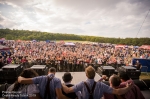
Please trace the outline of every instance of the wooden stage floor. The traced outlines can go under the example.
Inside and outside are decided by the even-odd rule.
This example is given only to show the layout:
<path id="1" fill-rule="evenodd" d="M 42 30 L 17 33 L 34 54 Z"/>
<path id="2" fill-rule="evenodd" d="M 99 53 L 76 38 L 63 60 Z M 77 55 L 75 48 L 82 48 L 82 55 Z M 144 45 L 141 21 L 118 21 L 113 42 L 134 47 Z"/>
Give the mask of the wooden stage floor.
<path id="1" fill-rule="evenodd" d="M 85 72 L 70 72 L 73 77 L 72 82 L 72 84 L 76 84 L 82 81 L 85 81 L 87 78 Z M 62 84 L 63 83 L 62 76 L 63 76 L 65 72 L 56 72 L 55 76 L 61 79 Z M 97 81 L 101 78 L 96 72 L 95 79 Z"/>

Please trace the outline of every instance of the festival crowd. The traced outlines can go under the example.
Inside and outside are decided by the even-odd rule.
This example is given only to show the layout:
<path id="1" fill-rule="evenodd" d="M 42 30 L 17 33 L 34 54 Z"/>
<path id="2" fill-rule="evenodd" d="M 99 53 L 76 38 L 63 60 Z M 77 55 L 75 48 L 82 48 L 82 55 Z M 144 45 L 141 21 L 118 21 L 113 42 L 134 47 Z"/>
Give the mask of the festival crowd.
<path id="1" fill-rule="evenodd" d="M 54 43 L 48 43 L 44 41 L 37 42 L 27 41 L 17 41 L 11 40 L 13 41 L 5 41 L 3 45 L 7 46 L 11 48 L 9 51 L 0 51 L 0 65 L 3 66 L 7 64 L 22 64 L 23 66 L 42 65 L 46 65 L 49 67 L 54 67 L 58 70 L 57 71 L 61 70 L 76 71 L 83 71 L 85 66 L 91 65 L 92 66 L 103 66 L 107 65 L 116 67 L 114 66 L 132 65 L 132 59 L 135 58 L 139 58 L 150 59 L 150 50 L 146 50 L 137 48 L 132 48 L 128 47 L 122 48 L 115 48 L 115 45 L 111 44 L 89 44 L 75 43 L 75 46 L 67 45 L 69 46 L 64 46 L 64 43 L 58 43 L 52 42 Z"/>

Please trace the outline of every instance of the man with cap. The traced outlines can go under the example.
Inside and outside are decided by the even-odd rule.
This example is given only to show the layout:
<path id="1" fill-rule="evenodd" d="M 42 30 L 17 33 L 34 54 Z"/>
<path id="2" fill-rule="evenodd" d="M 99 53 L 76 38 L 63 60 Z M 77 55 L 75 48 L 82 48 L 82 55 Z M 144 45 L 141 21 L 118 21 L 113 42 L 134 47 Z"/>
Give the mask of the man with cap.
<path id="1" fill-rule="evenodd" d="M 115 89 L 112 88 L 100 81 L 96 82 L 94 79 L 95 75 L 95 70 L 92 66 L 88 66 L 85 70 L 86 76 L 87 76 L 87 80 L 85 81 L 83 81 L 79 83 L 72 87 L 68 87 L 63 84 L 63 88 L 64 92 L 68 93 L 72 92 L 76 92 L 81 91 L 82 99 L 89 99 L 90 96 L 91 98 L 91 92 L 90 94 L 88 90 L 91 89 L 89 90 L 93 89 L 93 85 L 95 85 L 95 87 L 92 94 L 93 99 L 100 99 L 103 95 L 104 91 L 106 93 L 110 93 L 120 95 L 124 94 L 132 88 L 132 84 L 130 83 L 131 84 L 127 84 L 127 86 L 125 88 Z M 86 87 L 88 86 L 89 88 Z"/>
<path id="2" fill-rule="evenodd" d="M 34 84 L 32 83 L 37 84 L 39 84 L 40 95 L 42 99 L 50 99 L 48 98 L 52 99 L 56 99 L 57 96 L 57 99 L 70 99 L 63 95 L 61 90 L 62 88 L 60 79 L 55 77 L 56 69 L 53 67 L 52 66 L 49 70 L 48 75 L 40 76 L 32 78 L 24 78 L 20 76 L 19 78 L 18 76 L 18 82 L 24 84 Z"/>
<path id="3" fill-rule="evenodd" d="M 62 77 L 62 78 L 64 82 L 67 87 L 71 87 L 75 85 L 71 84 L 71 82 L 73 78 L 70 72 L 68 72 L 64 73 L 64 75 Z M 81 99 L 81 93 L 79 92 L 74 93 L 76 92 L 69 93 L 65 93 L 62 89 L 62 93 L 66 96 L 72 99 Z"/>

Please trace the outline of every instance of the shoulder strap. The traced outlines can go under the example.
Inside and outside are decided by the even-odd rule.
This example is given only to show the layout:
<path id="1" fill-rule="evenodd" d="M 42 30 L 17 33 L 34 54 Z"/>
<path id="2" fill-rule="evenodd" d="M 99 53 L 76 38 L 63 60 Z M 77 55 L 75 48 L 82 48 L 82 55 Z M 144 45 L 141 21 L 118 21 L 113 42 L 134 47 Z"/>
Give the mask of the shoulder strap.
<path id="1" fill-rule="evenodd" d="M 86 82 L 84 82 L 85 85 L 89 93 L 90 93 L 90 88 L 88 86 Z"/>
<path id="2" fill-rule="evenodd" d="M 50 87 L 49 89 L 50 84 L 49 84 L 51 80 L 52 80 L 54 76 L 51 77 L 51 79 L 48 75 L 47 78 L 47 80 L 48 78 L 47 83 L 45 87 L 44 99 L 46 99 L 47 96 L 47 94 L 49 99 L 51 98 L 50 95 Z"/>
<path id="3" fill-rule="evenodd" d="M 91 93 L 93 94 L 96 84 L 95 80 L 94 83 L 94 84 L 92 88 L 92 92 Z"/>
<path id="4" fill-rule="evenodd" d="M 92 90 L 90 90 L 90 89 L 86 82 L 84 82 L 85 85 L 87 89 L 90 94 L 93 94 L 95 88 L 96 82 L 94 80 L 94 83 L 92 87 Z"/>

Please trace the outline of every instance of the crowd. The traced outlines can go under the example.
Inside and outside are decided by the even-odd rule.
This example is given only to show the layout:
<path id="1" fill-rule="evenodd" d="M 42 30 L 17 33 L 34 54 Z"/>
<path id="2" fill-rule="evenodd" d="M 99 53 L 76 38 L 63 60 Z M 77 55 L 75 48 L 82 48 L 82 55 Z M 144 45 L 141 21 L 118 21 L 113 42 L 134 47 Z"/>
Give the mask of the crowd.
<path id="1" fill-rule="evenodd" d="M 110 65 L 115 67 L 116 66 L 128 65 L 132 65 L 132 59 L 135 58 L 141 58 L 150 59 L 150 51 L 148 50 L 133 48 L 125 47 L 127 48 L 115 48 L 115 45 L 111 44 L 89 44 L 75 43 L 75 46 L 64 46 L 64 43 L 48 43 L 44 41 L 37 42 L 27 41 L 6 41 L 5 40 L 4 45 L 9 47 L 12 48 L 8 51 L 0 51 L 0 62 L 1 66 L 12 63 L 13 64 L 22 64 L 23 66 L 42 65 L 46 65 L 49 67 L 54 67 L 58 70 L 78 71 L 83 71 L 85 66 L 91 65 L 92 66 Z"/>

